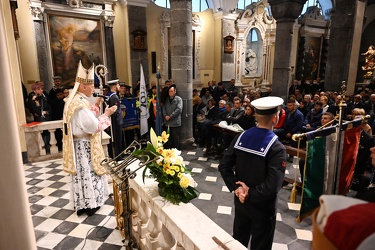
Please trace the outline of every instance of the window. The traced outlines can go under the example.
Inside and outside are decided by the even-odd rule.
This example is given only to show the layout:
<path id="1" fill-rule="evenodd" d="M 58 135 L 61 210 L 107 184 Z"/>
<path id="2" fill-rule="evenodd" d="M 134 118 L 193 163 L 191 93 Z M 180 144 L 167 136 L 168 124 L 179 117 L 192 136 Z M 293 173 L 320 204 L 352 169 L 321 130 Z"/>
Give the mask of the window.
<path id="1" fill-rule="evenodd" d="M 302 13 L 303 14 L 305 13 L 308 7 L 312 6 L 316 6 L 320 7 L 319 0 L 307 0 L 303 8 Z"/>
<path id="2" fill-rule="evenodd" d="M 208 9 L 208 5 L 207 0 L 192 0 L 192 12 L 201 12 L 207 9 Z M 166 8 L 170 8 L 170 4 L 169 0 L 152 0 L 154 1 L 156 5 Z"/>
<path id="3" fill-rule="evenodd" d="M 170 8 L 170 4 L 169 0 L 153 0 L 156 5 L 166 8 Z"/>
<path id="4" fill-rule="evenodd" d="M 247 6 L 254 2 L 258 2 L 260 0 L 239 0 L 237 4 L 237 8 L 240 9 L 246 10 L 244 9 L 246 9 L 246 5 Z"/>

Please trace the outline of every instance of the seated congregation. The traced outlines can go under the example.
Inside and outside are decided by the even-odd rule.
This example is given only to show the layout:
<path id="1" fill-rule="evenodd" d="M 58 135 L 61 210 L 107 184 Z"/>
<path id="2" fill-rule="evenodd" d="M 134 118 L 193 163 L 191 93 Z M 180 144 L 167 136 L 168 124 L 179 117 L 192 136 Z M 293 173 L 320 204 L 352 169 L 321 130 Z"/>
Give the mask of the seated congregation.
<path id="1" fill-rule="evenodd" d="M 375 146 L 375 140 L 372 134 L 375 124 L 375 91 L 370 88 L 352 95 L 341 96 L 338 92 L 324 91 L 324 84 L 314 84 L 314 89 L 306 83 L 302 84 L 298 81 L 294 81 L 291 86 L 287 102 L 280 109 L 279 122 L 274 128 L 274 132 L 282 143 L 290 148 L 298 148 L 298 142 L 292 139 L 292 135 L 310 132 L 320 128 L 337 124 L 341 101 L 345 101 L 347 107 L 342 109 L 341 114 L 344 122 L 362 118 L 363 122 L 361 126 L 360 143 L 356 160 L 355 172 L 351 188 L 359 192 L 364 192 L 371 188 L 375 187 L 375 178 L 370 156 L 370 148 Z M 259 90 L 247 90 L 242 92 L 239 87 L 235 95 L 229 93 L 229 87 L 227 90 L 222 87 L 222 83 L 209 82 L 208 87 L 202 89 L 200 96 L 195 89 L 193 96 L 193 124 L 195 144 L 203 149 L 205 157 L 221 157 L 222 153 L 228 146 L 235 134 L 230 130 L 228 134 L 224 129 L 218 129 L 218 124 L 225 121 L 229 125 L 238 124 L 244 131 L 257 124 L 253 108 L 250 103 L 254 100 L 264 96 L 273 95 L 268 91 L 263 93 Z M 303 150 L 306 146 L 306 139 L 301 139 L 299 147 Z M 300 166 L 301 179 L 302 180 L 304 160 L 300 159 Z M 294 156 L 290 154 L 288 161 L 292 162 Z"/>

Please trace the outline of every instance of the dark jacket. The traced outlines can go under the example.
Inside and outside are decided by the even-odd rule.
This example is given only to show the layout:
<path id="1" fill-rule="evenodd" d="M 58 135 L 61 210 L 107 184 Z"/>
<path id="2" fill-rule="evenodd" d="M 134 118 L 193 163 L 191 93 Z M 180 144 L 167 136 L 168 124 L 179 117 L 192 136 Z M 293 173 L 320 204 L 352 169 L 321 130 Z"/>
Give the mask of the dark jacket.
<path id="1" fill-rule="evenodd" d="M 111 117 L 112 124 L 121 125 L 122 125 L 123 121 L 122 115 L 122 111 L 120 106 L 120 102 L 119 98 L 117 94 L 113 92 L 108 92 L 107 96 L 109 97 L 108 101 L 107 103 L 109 107 L 111 107 L 115 105 L 117 106 L 117 110 L 116 111 Z"/>
<path id="2" fill-rule="evenodd" d="M 237 110 L 234 108 L 231 109 L 230 113 L 226 116 L 225 120 L 226 120 L 228 124 L 236 124 L 245 113 L 245 111 L 242 107 Z"/>
<path id="3" fill-rule="evenodd" d="M 303 122 L 304 118 L 302 113 L 297 109 L 289 116 L 289 111 L 286 112 L 286 119 L 284 123 L 284 127 L 283 127 L 286 133 L 290 133 L 292 134 L 299 133 L 302 129 Z"/>
<path id="4" fill-rule="evenodd" d="M 46 95 L 38 96 L 34 101 L 33 98 L 36 94 L 33 92 L 29 94 L 28 101 L 28 108 L 30 112 L 31 113 L 32 113 L 34 117 L 34 121 L 38 122 L 51 121 L 51 117 L 52 109 L 50 105 L 47 100 L 47 99 Z M 45 114 L 41 113 L 45 110 Z"/>

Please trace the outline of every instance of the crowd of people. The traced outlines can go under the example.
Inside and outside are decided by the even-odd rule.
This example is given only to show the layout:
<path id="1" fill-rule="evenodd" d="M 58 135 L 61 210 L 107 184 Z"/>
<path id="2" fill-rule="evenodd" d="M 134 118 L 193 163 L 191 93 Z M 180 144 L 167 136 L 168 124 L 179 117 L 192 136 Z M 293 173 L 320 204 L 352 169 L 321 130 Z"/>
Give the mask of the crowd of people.
<path id="1" fill-rule="evenodd" d="M 63 114 L 64 104 L 65 104 L 64 100 L 69 94 L 69 88 L 64 88 L 62 85 L 61 76 L 56 76 L 53 78 L 54 84 L 48 94 L 44 89 L 44 83 L 41 81 L 37 81 L 33 83 L 31 87 L 32 91 L 28 94 L 24 95 L 24 99 L 26 114 L 27 122 L 41 122 L 58 120 L 62 120 Z M 50 151 L 50 132 L 46 130 L 42 132 L 43 143 L 44 141 L 44 147 L 47 153 L 51 152 Z M 57 143 L 58 150 L 61 152 L 62 150 L 62 132 L 60 128 L 55 131 L 55 136 Z"/>
<path id="2" fill-rule="evenodd" d="M 360 182 L 362 178 L 373 171 L 370 159 L 370 150 L 375 144 L 372 132 L 375 127 L 375 81 L 351 94 L 343 96 L 337 92 L 324 90 L 324 81 L 317 80 L 302 82 L 294 79 L 289 88 L 288 99 L 280 108 L 278 124 L 274 126 L 273 131 L 282 143 L 297 148 L 297 142 L 291 138 L 295 134 L 312 131 L 324 126 L 336 124 L 340 110 L 340 101 L 345 101 L 346 107 L 341 110 L 343 120 L 350 120 L 362 118 L 367 115 L 371 116 L 362 126 L 359 150 L 355 170 L 355 177 L 353 183 Z M 195 143 L 200 147 L 204 147 L 204 156 L 220 155 L 229 145 L 233 137 L 217 132 L 212 125 L 225 121 L 228 125 L 238 124 L 244 131 L 257 125 L 254 113 L 254 107 L 249 103 L 254 100 L 271 95 L 272 91 L 263 92 L 248 89 L 242 93 L 241 89 L 235 87 L 233 78 L 229 86 L 226 90 L 222 82 L 210 81 L 207 86 L 200 91 L 193 90 L 193 122 Z M 374 175 L 370 182 L 365 182 L 364 186 L 375 187 L 375 179 Z M 302 140 L 301 147 L 307 145 Z M 292 161 L 293 157 L 289 156 L 288 161 Z"/>
<path id="3" fill-rule="evenodd" d="M 213 125 L 224 121 L 229 125 L 238 124 L 244 131 L 257 125 L 254 108 L 250 103 L 254 100 L 273 94 L 269 87 L 265 93 L 259 90 L 243 89 L 236 87 L 233 78 L 226 89 L 223 82 L 210 81 L 207 87 L 203 87 L 200 91 L 193 89 L 193 133 L 196 146 L 204 148 L 204 156 L 221 155 L 223 150 L 227 148 L 233 138 L 229 135 L 223 134 L 214 129 Z M 312 131 L 322 126 L 326 122 L 332 120 L 339 114 L 341 102 L 343 98 L 338 92 L 324 90 L 324 83 L 319 79 L 302 82 L 294 79 L 289 87 L 288 98 L 285 104 L 280 108 L 278 124 L 274 126 L 274 132 L 282 143 L 297 147 L 297 143 L 292 138 L 293 134 Z M 352 95 L 345 95 L 346 108 L 342 112 L 343 120 L 350 120 L 367 115 L 371 116 L 361 134 L 361 145 L 359 151 L 356 169 L 356 177 L 360 177 L 373 170 L 369 160 L 370 153 L 369 148 L 375 144 L 371 131 L 375 128 L 375 81 Z M 141 139 L 138 128 L 123 131 L 122 120 L 124 118 L 121 106 L 124 98 L 135 98 L 137 107 L 139 107 L 139 80 L 135 85 L 134 89 L 124 83 L 117 80 L 103 87 L 103 94 L 109 97 L 108 104 L 117 106 L 118 110 L 112 117 L 114 144 L 114 151 L 110 144 L 109 152 L 112 157 L 123 151 L 135 138 Z M 53 88 L 47 94 L 44 90 L 43 82 L 37 81 L 32 86 L 32 91 L 27 95 L 26 108 L 32 116 L 31 121 L 40 121 L 61 120 L 64 107 L 64 99 L 69 95 L 69 88 L 62 88 L 61 77 L 55 76 Z M 182 100 L 177 94 L 176 86 L 168 79 L 161 90 L 160 101 L 164 130 L 169 129 L 171 135 L 169 146 L 179 148 L 179 129 L 181 125 Z M 156 115 L 157 87 L 154 81 L 148 87 L 148 103 L 149 113 L 148 126 L 155 129 Z M 47 154 L 49 151 L 50 133 L 46 130 L 41 133 Z M 62 130 L 56 129 L 55 134 L 58 150 L 62 151 Z M 375 176 L 369 185 L 375 187 Z"/>

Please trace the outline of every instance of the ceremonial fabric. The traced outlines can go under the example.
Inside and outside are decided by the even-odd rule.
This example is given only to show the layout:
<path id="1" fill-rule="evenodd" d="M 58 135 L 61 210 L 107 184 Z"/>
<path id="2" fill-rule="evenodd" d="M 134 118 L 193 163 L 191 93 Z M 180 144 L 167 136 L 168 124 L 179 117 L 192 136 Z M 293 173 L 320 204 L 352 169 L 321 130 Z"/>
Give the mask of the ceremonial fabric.
<path id="1" fill-rule="evenodd" d="M 143 70 L 142 63 L 140 66 L 140 132 L 141 136 L 147 133 L 148 131 L 148 124 L 149 112 L 148 105 L 147 92 Z"/>
<path id="2" fill-rule="evenodd" d="M 312 214 L 315 208 L 319 207 L 319 197 L 323 194 L 332 194 L 337 193 L 345 195 L 348 191 L 353 177 L 355 164 L 359 144 L 360 126 L 342 131 L 341 136 L 341 145 L 337 144 L 338 140 L 337 136 L 337 132 L 326 136 L 313 137 L 309 137 L 307 143 L 307 149 L 305 162 L 304 173 L 301 208 L 297 219 L 298 223 L 308 216 Z M 335 165 L 341 166 L 336 170 L 335 174 Z M 335 176 L 339 177 L 335 185 Z M 338 162 L 336 157 L 340 157 Z"/>
<path id="3" fill-rule="evenodd" d="M 89 112 L 86 114 L 93 116 L 94 120 L 98 121 L 97 123 L 90 123 L 95 125 L 94 127 L 88 128 L 93 133 L 88 135 L 88 139 L 91 145 L 92 166 L 96 174 L 101 175 L 105 174 L 107 172 L 105 170 L 100 164 L 105 158 L 104 152 L 101 143 L 101 137 L 99 132 L 99 121 L 94 115 L 90 110 L 91 103 L 81 94 L 79 93 L 74 97 L 67 110 L 65 120 L 67 122 L 64 127 L 63 138 L 63 143 L 64 147 L 63 154 L 63 169 L 68 173 L 72 174 L 76 174 L 76 165 L 75 152 L 73 144 L 73 136 L 74 132 L 74 128 L 72 125 L 72 119 L 73 115 L 75 115 L 77 111 L 86 109 Z M 106 120 L 106 127 L 100 128 L 103 130 L 110 125 L 109 118 L 102 114 L 101 118 Z M 86 119 L 79 119 L 81 122 L 85 122 Z"/>

